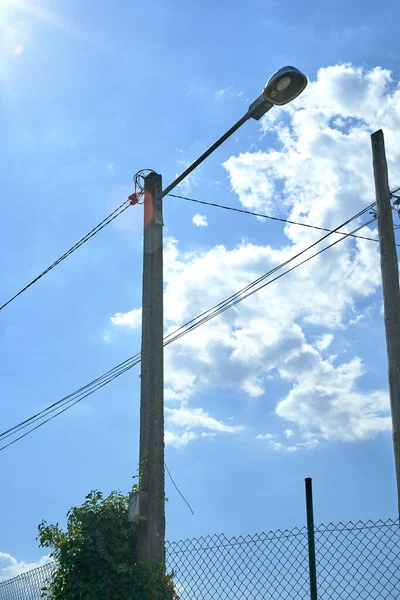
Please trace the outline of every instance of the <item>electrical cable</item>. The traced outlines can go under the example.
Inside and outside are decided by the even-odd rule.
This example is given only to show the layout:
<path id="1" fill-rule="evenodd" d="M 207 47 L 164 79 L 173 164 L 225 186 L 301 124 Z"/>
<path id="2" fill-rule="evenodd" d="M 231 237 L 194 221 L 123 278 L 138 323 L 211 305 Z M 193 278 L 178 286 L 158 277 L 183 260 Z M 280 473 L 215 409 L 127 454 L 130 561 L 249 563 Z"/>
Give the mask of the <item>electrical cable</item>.
<path id="1" fill-rule="evenodd" d="M 169 334 L 164 339 L 164 346 L 168 345 L 232 307 L 295 269 L 353 234 L 374 221 L 374 217 L 367 222 L 361 225 L 351 232 L 346 234 L 346 238 L 341 238 L 282 273 L 273 279 L 256 287 L 261 282 L 315 246 L 336 231 L 335 229 L 309 246 L 249 284 L 233 295 L 192 319 Z M 141 359 L 139 352 L 94 380 L 17 425 L 0 434 L 0 440 L 14 435 L 37 421 L 46 417 L 59 408 L 64 407 L 60 411 L 34 427 L 27 432 L 0 448 L 1 451 L 18 441 L 96 391 L 109 383 L 139 363 Z M 371 204 L 341 225 L 337 229 L 341 228 L 361 216 L 375 205 Z"/>
<path id="2" fill-rule="evenodd" d="M 213 203 L 180 195 L 172 194 L 168 194 L 168 196 L 204 205 L 249 215 L 284 223 L 327 232 L 333 232 L 333 230 L 326 228 L 305 223 L 298 222 L 287 219 L 272 216 L 247 210 L 216 203 Z M 374 238 L 355 235 L 350 235 L 352 237 L 379 243 L 379 240 Z M 346 233 L 335 230 L 334 232 L 341 235 L 346 235 Z"/>
<path id="3" fill-rule="evenodd" d="M 15 434 L 36 422 L 46 417 L 60 408 L 60 406 L 68 406 L 51 417 L 41 423 L 0 449 L 1 450 L 29 434 L 33 431 L 62 413 L 66 410 L 103 387 L 133 367 L 140 362 L 140 352 L 137 359 L 135 356 L 122 363 L 96 380 L 63 398 L 30 418 L 4 432 L 0 436 L 0 440 L 5 439 Z M 90 388 L 86 393 L 83 392 Z"/>
<path id="4" fill-rule="evenodd" d="M 126 200 L 109 215 L 73 246 L 46 269 L 20 290 L 0 306 L 0 311 L 2 310 L 23 293 L 59 264 L 121 214 L 132 204 L 135 203 L 133 196 L 140 204 L 140 199 L 143 195 L 144 191 L 144 178 L 146 173 L 155 172 L 150 169 L 143 169 L 134 175 L 135 193 L 130 198 Z M 328 232 L 332 232 L 332 230 L 320 227 L 263 214 L 253 212 L 233 207 L 212 203 L 174 194 L 168 194 L 168 196 L 182 199 L 189 201 L 220 208 L 223 209 L 286 223 Z M 352 236 L 371 241 L 378 242 L 377 239 L 360 236 Z M 344 232 L 334 231 L 341 235 L 345 235 Z M 395 189 L 392 194 L 399 190 Z"/>
<path id="5" fill-rule="evenodd" d="M 54 268 L 95 235 L 120 215 L 131 205 L 131 201 L 127 199 L 109 215 L 66 252 L 41 273 L 8 300 L 0 306 L 0 311 L 2 310 L 14 300 L 18 297 Z"/>
<path id="6" fill-rule="evenodd" d="M 144 179 L 146 174 L 153 173 L 155 172 L 150 169 L 142 169 L 134 175 L 133 179 L 135 186 L 135 192 L 109 215 L 80 240 L 40 274 L 7 301 L 0 306 L 0 311 L 2 310 L 14 300 L 64 260 L 116 218 L 122 214 L 129 206 L 138 203 L 142 203 L 140 200 L 144 194 Z"/>
<path id="7" fill-rule="evenodd" d="M 364 214 L 373 207 L 375 203 L 373 203 L 362 210 L 353 217 L 342 224 L 337 228 L 324 236 L 309 246 L 276 267 L 272 269 L 228 298 L 216 305 L 211 309 L 205 311 L 193 319 L 183 325 L 170 335 L 174 335 L 181 330 L 182 330 L 204 316 L 222 308 L 253 287 L 285 266 L 289 263 L 308 251 L 316 245 L 328 237 L 338 229 L 343 227 Z M 339 238 L 339 241 L 347 238 Z M 346 234 L 348 238 L 350 234 Z"/>
<path id="8" fill-rule="evenodd" d="M 173 478 L 167 465 L 165 461 L 164 460 L 164 465 L 168 475 L 172 483 L 177 491 L 188 507 L 191 512 L 192 515 L 194 515 L 194 512 L 188 501 L 186 499 L 178 487 Z"/>
<path id="9" fill-rule="evenodd" d="M 345 238 L 341 238 L 334 243 L 285 272 L 276 278 L 270 281 L 249 293 L 243 296 L 243 293 L 247 292 L 267 277 L 275 272 L 305 252 L 328 236 L 325 236 L 315 243 L 268 272 L 238 292 L 209 310 L 205 311 L 193 319 L 186 323 L 164 338 L 164 344 L 165 346 L 175 341 L 187 333 L 207 322 L 213 318 L 277 279 L 339 242 Z M 55 411 L 61 405 L 63 406 L 68 404 L 71 406 L 90 395 L 140 362 L 140 353 L 137 354 L 118 365 L 109 371 L 73 393 L 67 396 L 16 426 L 0 434 L 0 439 L 4 439 L 37 421 Z M 0 448 L 1 450 L 41 426 L 40 424 L 19 438 Z M 44 422 L 47 422 L 65 411 L 63 409 Z M 374 219 L 372 219 L 367 223 L 361 225 L 357 230 L 370 224 Z M 367 207 L 362 213 L 366 212 L 370 207 Z M 357 218 L 359 214 L 352 218 Z"/>
<path id="10" fill-rule="evenodd" d="M 285 275 L 300 266 L 337 244 L 345 238 L 341 238 L 297 264 L 293 267 L 285 271 L 271 280 L 269 280 L 255 289 L 250 291 L 243 295 L 240 293 L 237 298 L 233 298 L 227 306 L 222 303 L 222 305 L 218 310 L 206 316 L 198 323 L 193 324 L 183 332 L 173 337 L 175 338 L 167 343 L 170 343 L 178 339 L 187 333 L 206 323 L 220 314 L 239 303 L 270 284 L 278 280 Z M 374 222 L 374 217 L 372 219 L 354 230 L 356 232 Z M 268 273 L 271 274 L 277 271 L 277 269 L 273 269 Z M 263 275 L 262 279 L 264 279 Z"/>

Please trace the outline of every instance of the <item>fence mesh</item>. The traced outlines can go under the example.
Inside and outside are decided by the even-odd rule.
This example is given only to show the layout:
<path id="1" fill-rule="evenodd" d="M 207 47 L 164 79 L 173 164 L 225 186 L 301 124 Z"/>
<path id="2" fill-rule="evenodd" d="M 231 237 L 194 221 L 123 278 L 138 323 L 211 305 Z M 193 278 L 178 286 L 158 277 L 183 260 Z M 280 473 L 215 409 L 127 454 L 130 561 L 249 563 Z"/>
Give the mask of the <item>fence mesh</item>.
<path id="1" fill-rule="evenodd" d="M 49 579 L 50 579 L 54 569 L 54 566 L 51 562 L 40 567 L 33 569 L 13 578 L 0 583 L 0 600 L 41 600 L 42 597 L 41 590 Z"/>
<path id="2" fill-rule="evenodd" d="M 280 531 L 229 539 L 223 535 L 215 535 L 197 539 L 167 543 L 167 566 L 169 571 L 173 570 L 176 589 L 182 600 L 297 600 L 310 598 L 309 585 L 307 531 L 306 527 L 289 531 Z M 322 600 L 400 600 L 400 530 L 398 521 L 389 520 L 376 522 L 339 524 L 315 528 L 318 598 Z M 51 563 L 0 583 L 0 600 L 41 600 L 41 588 L 51 577 L 54 567 Z"/>

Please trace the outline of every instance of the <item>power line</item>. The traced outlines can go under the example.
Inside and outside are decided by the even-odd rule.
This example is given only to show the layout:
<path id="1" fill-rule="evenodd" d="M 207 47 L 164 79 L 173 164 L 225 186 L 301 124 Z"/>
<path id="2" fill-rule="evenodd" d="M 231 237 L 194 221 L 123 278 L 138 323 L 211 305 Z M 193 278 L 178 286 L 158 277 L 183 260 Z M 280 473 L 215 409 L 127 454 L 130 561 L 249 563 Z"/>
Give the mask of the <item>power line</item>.
<path id="1" fill-rule="evenodd" d="M 214 312 L 223 309 L 242 295 L 255 286 L 303 254 L 307 252 L 315 246 L 327 238 L 338 229 L 342 228 L 354 220 L 360 217 L 372 208 L 376 203 L 371 204 L 343 223 L 333 231 L 328 233 L 318 240 L 282 263 L 276 267 L 275 267 L 251 283 L 246 286 L 241 290 L 218 304 L 214 307 L 202 313 L 173 332 L 175 334 L 182 330 L 192 323 L 209 314 L 214 316 Z M 338 242 L 346 238 L 339 238 Z M 346 234 L 348 238 L 351 234 Z M 192 325 L 192 329 L 196 326 Z"/>
<path id="2" fill-rule="evenodd" d="M 139 194 L 134 193 L 135 198 L 131 197 L 126 200 L 109 215 L 73 246 L 46 269 L 4 303 L 0 307 L 0 311 L 2 310 L 54 268 L 58 265 L 111 222 L 120 215 L 132 204 L 136 203 L 139 199 Z M 305 227 L 331 233 L 334 232 L 344 236 L 348 234 L 338 231 L 320 227 L 263 214 L 253 212 L 233 207 L 208 202 L 173 194 L 168 194 L 168 196 L 178 198 L 205 205 L 216 207 L 223 209 L 286 223 Z M 354 237 L 371 241 L 378 242 L 378 240 L 372 238 L 354 235 Z M 138 177 L 143 172 L 139 172 L 135 177 L 135 186 L 137 186 Z"/>
<path id="3" fill-rule="evenodd" d="M 109 215 L 66 252 L 35 278 L 7 301 L 0 306 L 0 311 L 2 310 L 14 300 L 54 268 L 95 235 L 125 211 L 131 205 L 131 200 L 127 199 Z"/>
<path id="4" fill-rule="evenodd" d="M 28 427 L 39 420 L 43 419 L 63 406 L 68 406 L 31 429 L 27 432 L 0 448 L 0 451 L 18 441 L 62 413 L 66 410 L 106 385 L 133 367 L 140 362 L 140 352 L 138 354 L 125 361 L 83 387 L 54 403 L 28 419 L 0 434 L 0 440 L 5 439 Z"/>
<path id="5" fill-rule="evenodd" d="M 196 323 L 183 332 L 178 335 L 176 335 L 172 341 L 175 341 L 190 331 L 214 318 L 223 312 L 230 308 L 272 283 L 276 281 L 285 275 L 337 244 L 345 238 L 341 238 L 297 264 L 293 267 L 285 271 L 279 275 L 254 289 L 250 289 L 256 286 L 254 285 L 260 282 L 286 264 L 298 256 L 292 258 L 263 276 L 245 288 L 240 292 L 229 299 L 229 303 L 226 301 L 222 302 L 220 307 L 208 315 L 204 316 L 200 323 Z M 361 225 L 353 231 L 356 232 L 374 222 L 374 217 L 371 220 Z M 300 253 L 302 254 L 310 249 L 309 248 Z M 350 237 L 349 233 L 346 237 Z"/>
<path id="6" fill-rule="evenodd" d="M 341 238 L 283 272 L 273 279 L 263 283 L 263 281 L 331 235 L 335 230 L 327 234 L 303 250 L 272 269 L 225 300 L 195 317 L 169 334 L 164 339 L 164 346 L 168 345 L 222 313 L 305 263 L 372 223 L 375 219 L 374 217 Z M 0 434 L 0 441 L 18 433 L 41 419 L 45 419 L 28 431 L 1 447 L 0 451 L 10 446 L 62 413 L 138 364 L 141 359 L 139 352 L 94 380 L 24 421 Z M 364 214 L 373 207 L 373 203 L 342 224 L 337 229 L 342 228 Z M 56 413 L 46 419 L 52 412 Z"/>
<path id="7" fill-rule="evenodd" d="M 0 434 L 0 439 L 4 439 L 18 432 L 54 412 L 61 406 L 68 406 L 6 445 L 0 448 L 2 450 L 24 437 L 36 429 L 54 418 L 78 402 L 112 381 L 140 362 L 140 352 L 133 356 L 83 387 L 48 407 L 39 413 L 8 430 Z M 308 251 L 314 246 L 331 234 L 327 234 L 309 246 L 280 265 L 274 268 L 235 294 L 199 315 L 186 323 L 164 338 L 164 345 L 167 345 L 200 326 L 264 287 L 321 253 L 345 238 L 340 239 L 280 275 L 274 279 L 251 291 L 249 291 L 269 276 L 301 255 Z M 374 205 L 371 205 L 338 227 L 342 227 L 362 215 Z M 369 224 L 375 219 L 371 219 L 368 223 L 361 225 L 356 231 Z"/>
<path id="8" fill-rule="evenodd" d="M 177 491 L 188 507 L 191 512 L 192 515 L 194 515 L 194 512 L 192 508 L 178 487 L 174 480 L 166 463 L 165 461 L 164 464 L 164 465 L 168 475 L 172 483 Z"/>
<path id="9" fill-rule="evenodd" d="M 235 207 L 213 203 L 180 195 L 172 194 L 168 194 L 168 196 L 181 199 L 195 203 L 240 213 L 250 215 L 275 221 L 294 225 L 321 231 L 330 232 L 334 232 L 340 235 L 347 236 L 348 234 L 339 231 L 326 228 L 305 223 L 297 222 L 290 220 L 247 210 Z M 379 243 L 379 240 L 374 238 L 355 235 L 350 235 L 352 237 Z"/>

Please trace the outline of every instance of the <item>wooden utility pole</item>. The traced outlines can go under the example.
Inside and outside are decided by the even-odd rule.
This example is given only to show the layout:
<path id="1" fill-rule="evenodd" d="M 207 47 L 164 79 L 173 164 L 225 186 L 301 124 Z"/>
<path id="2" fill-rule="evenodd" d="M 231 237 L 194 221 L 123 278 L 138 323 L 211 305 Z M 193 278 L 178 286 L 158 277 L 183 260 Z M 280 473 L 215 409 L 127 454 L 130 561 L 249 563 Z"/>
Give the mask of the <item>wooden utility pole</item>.
<path id="1" fill-rule="evenodd" d="M 388 174 L 383 131 L 379 130 L 371 135 L 377 210 L 377 218 L 380 248 L 385 327 L 388 362 L 388 371 L 393 438 L 398 500 L 398 509 L 400 515 L 400 297 L 398 263 L 392 215 L 391 196 L 388 180 Z"/>
<path id="2" fill-rule="evenodd" d="M 139 466 L 140 482 L 138 540 L 138 561 L 155 565 L 165 563 L 165 490 L 164 467 L 164 396 L 163 357 L 163 249 L 162 176 L 152 172 L 145 179 L 144 214 L 144 238 L 142 324 L 140 430 L 140 462 Z"/>

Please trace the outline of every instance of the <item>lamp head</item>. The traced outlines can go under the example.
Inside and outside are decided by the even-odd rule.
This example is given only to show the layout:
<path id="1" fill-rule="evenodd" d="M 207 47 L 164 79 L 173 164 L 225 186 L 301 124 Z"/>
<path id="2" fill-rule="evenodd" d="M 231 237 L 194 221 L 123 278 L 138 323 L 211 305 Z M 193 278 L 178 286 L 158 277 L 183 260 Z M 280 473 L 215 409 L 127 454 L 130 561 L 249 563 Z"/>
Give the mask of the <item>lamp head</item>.
<path id="1" fill-rule="evenodd" d="M 270 77 L 263 91 L 262 95 L 266 101 L 279 106 L 287 104 L 303 92 L 307 84 L 307 80 L 306 76 L 293 66 L 286 66 L 278 71 Z"/>

